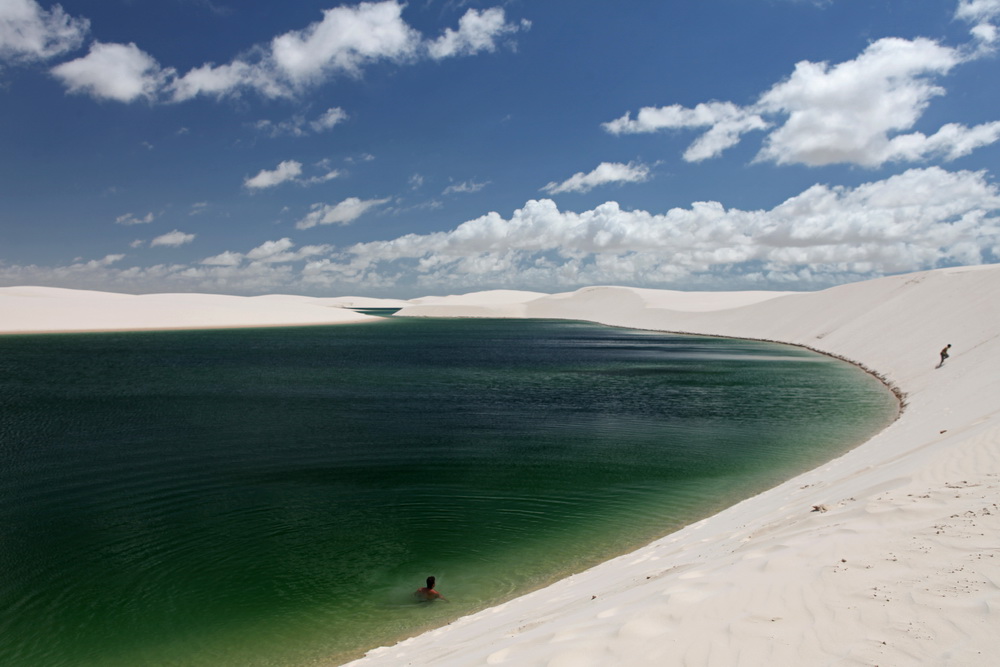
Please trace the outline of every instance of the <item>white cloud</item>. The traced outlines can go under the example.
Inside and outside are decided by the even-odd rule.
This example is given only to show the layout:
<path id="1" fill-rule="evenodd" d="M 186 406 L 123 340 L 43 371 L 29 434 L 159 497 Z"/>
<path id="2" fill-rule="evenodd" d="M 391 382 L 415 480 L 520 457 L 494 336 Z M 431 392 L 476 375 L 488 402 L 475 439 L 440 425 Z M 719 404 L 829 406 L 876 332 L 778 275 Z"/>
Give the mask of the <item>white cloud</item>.
<path id="1" fill-rule="evenodd" d="M 326 161 L 321 162 L 318 166 L 327 169 L 324 173 L 303 179 L 303 166 L 300 162 L 293 160 L 282 161 L 274 170 L 261 170 L 256 176 L 245 178 L 244 187 L 253 190 L 259 190 L 274 187 L 283 183 L 292 182 L 305 186 L 317 185 L 343 176 L 345 172 L 335 169 L 329 169 L 326 165 Z"/>
<path id="2" fill-rule="evenodd" d="M 53 73 L 73 92 L 87 93 L 97 98 L 130 102 L 140 99 L 182 102 L 201 95 L 225 97 L 250 89 L 267 98 L 292 97 L 335 76 L 359 77 L 365 67 L 378 62 L 416 62 L 422 59 L 469 55 L 496 49 L 496 38 L 528 28 L 528 22 L 517 25 L 507 23 L 502 9 L 470 10 L 460 19 L 458 31 L 449 29 L 439 39 L 428 41 L 401 17 L 405 5 L 395 0 L 336 7 L 322 11 L 322 19 L 303 28 L 282 34 L 225 64 L 205 63 L 181 75 L 173 68 L 164 67 L 134 44 L 93 44 L 89 55 L 53 68 Z M 287 125 L 264 122 L 264 128 L 277 132 L 304 131 L 307 125 L 314 133 L 328 130 L 347 118 L 343 110 L 336 106 L 309 123 Z M 56 24 L 86 28 L 86 23 L 74 23 L 56 7 L 50 15 L 50 33 Z M 43 47 L 15 46 L 21 50 Z M 26 0 L 3 0 L 20 4 Z M 0 14 L 0 36 L 4 29 Z"/>
<path id="3" fill-rule="evenodd" d="M 370 162 L 375 160 L 375 156 L 369 153 L 363 153 L 358 156 L 350 156 L 344 159 L 349 163 L 366 162 Z"/>
<path id="4" fill-rule="evenodd" d="M 1000 17 L 1000 0 L 960 0 L 955 16 L 956 19 L 963 20 L 974 24 L 970 31 L 973 36 L 979 43 L 980 48 L 977 55 L 991 53 L 998 40 L 998 28 L 993 22 Z"/>
<path id="5" fill-rule="evenodd" d="M 272 264 L 286 263 L 299 261 L 329 252 L 333 248 L 328 245 L 316 245 L 304 246 L 294 251 L 295 245 L 288 237 L 274 241 L 268 241 L 254 248 L 246 253 L 227 251 L 202 260 L 200 264 L 210 266 L 237 267 L 247 261 L 251 263 Z"/>
<path id="6" fill-rule="evenodd" d="M 242 263 L 244 256 L 243 254 L 229 251 L 226 251 L 217 255 L 203 259 L 200 263 L 203 265 L 216 266 L 237 266 Z"/>
<path id="7" fill-rule="evenodd" d="M 87 263 L 87 267 L 105 267 L 120 261 L 126 256 L 123 254 L 110 254 L 99 260 L 93 260 Z"/>
<path id="8" fill-rule="evenodd" d="M 730 102 L 712 102 L 689 109 L 676 105 L 658 108 L 646 107 L 641 109 L 633 121 L 629 113 L 615 120 L 603 124 L 604 129 L 613 134 L 630 134 L 654 132 L 663 129 L 676 129 L 710 127 L 708 131 L 692 144 L 683 157 L 688 161 L 697 161 L 718 156 L 726 149 L 738 143 L 744 133 L 754 130 L 765 130 L 769 125 L 756 111 L 741 108 Z"/>
<path id="9" fill-rule="evenodd" d="M 356 197 L 350 197 L 334 205 L 317 203 L 312 206 L 310 212 L 295 225 L 299 229 L 308 229 L 320 225 L 336 224 L 345 225 L 349 224 L 360 217 L 369 210 L 388 202 L 389 198 L 364 200 Z"/>
<path id="10" fill-rule="evenodd" d="M 760 98 L 758 106 L 770 113 L 787 115 L 787 120 L 768 136 L 759 158 L 783 164 L 790 163 L 817 165 L 847 162 L 873 167 L 896 157 L 890 150 L 889 133 L 912 128 L 933 98 L 946 92 L 930 79 L 931 74 L 944 74 L 961 61 L 958 52 L 927 39 L 907 40 L 886 37 L 873 43 L 856 59 L 831 67 L 823 63 L 800 62 L 789 79 L 774 86 Z"/>
<path id="11" fill-rule="evenodd" d="M 419 34 L 402 20 L 401 13 L 404 6 L 394 1 L 376 3 L 366 2 L 353 7 L 338 7 L 323 11 L 323 21 L 312 24 L 303 30 L 286 33 L 273 39 L 271 43 L 271 60 L 282 77 L 296 86 L 313 82 L 332 72 L 359 75 L 362 65 L 380 59 L 400 60 L 413 54 L 420 39 Z"/>
<path id="12" fill-rule="evenodd" d="M 231 63 L 219 66 L 207 63 L 191 70 L 185 74 L 170 81 L 165 91 L 173 102 L 185 101 L 200 95 L 213 95 L 219 97 L 229 95 L 244 87 L 255 88 L 268 97 L 288 96 L 289 92 L 286 88 L 278 84 L 262 65 L 248 63 L 237 60 Z"/>
<path id="13" fill-rule="evenodd" d="M 989 52 L 993 50 L 993 45 L 997 42 L 1000 31 L 997 26 L 987 23 L 981 23 L 971 29 L 970 32 L 981 44 L 983 52 Z"/>
<path id="14" fill-rule="evenodd" d="M 438 59 L 463 55 L 470 55 L 484 51 L 492 52 L 496 50 L 496 40 L 501 36 L 530 28 L 530 22 L 522 21 L 520 26 L 506 22 L 504 10 L 500 8 L 492 8 L 481 11 L 471 9 L 460 19 L 458 30 L 448 29 L 437 39 L 426 45 L 431 58 Z"/>
<path id="15" fill-rule="evenodd" d="M 253 124 L 253 127 L 259 131 L 268 134 L 271 138 L 282 136 L 304 137 L 309 134 L 304 116 L 297 115 L 283 121 L 276 122 L 265 119 L 260 120 Z"/>
<path id="16" fill-rule="evenodd" d="M 319 254 L 324 254 L 330 250 L 332 246 L 324 245 L 316 245 L 304 246 L 293 252 L 294 244 L 288 237 L 275 241 L 269 241 L 264 243 L 248 252 L 245 257 L 252 262 L 260 262 L 269 264 L 293 262 L 309 258 Z"/>
<path id="17" fill-rule="evenodd" d="M 117 217 L 115 221 L 117 224 L 126 225 L 147 224 L 152 222 L 155 218 L 154 214 L 151 211 L 142 217 L 138 217 L 130 212 Z"/>
<path id="18" fill-rule="evenodd" d="M 246 178 L 244 182 L 244 187 L 255 190 L 273 187 L 288 181 L 297 179 L 302 174 L 302 164 L 294 160 L 283 161 L 273 170 L 262 170 L 255 176 Z"/>
<path id="19" fill-rule="evenodd" d="M 344 121 L 348 118 L 348 114 L 340 107 L 333 107 L 328 109 L 320 116 L 309 124 L 315 133 L 322 132 L 331 129 L 338 124 Z"/>
<path id="20" fill-rule="evenodd" d="M 69 92 L 89 94 L 98 99 L 108 99 L 124 102 L 129 102 L 142 98 L 153 101 L 162 85 L 172 74 L 173 70 L 163 70 L 153 58 L 141 50 L 133 43 L 127 45 L 96 42 L 91 47 L 88 55 L 52 68 L 51 72 L 67 86 Z"/>
<path id="21" fill-rule="evenodd" d="M 71 17 L 57 4 L 45 11 L 35 0 L 1 0 L 0 5 L 0 60 L 23 61 L 32 61 L 48 59 L 78 48 L 89 30 L 89 20 Z"/>
<path id="22" fill-rule="evenodd" d="M 774 284 L 793 276 L 804 284 L 830 284 L 882 274 L 917 270 L 947 264 L 972 264 L 1000 259 L 992 255 L 1000 245 L 1000 191 L 979 172 L 950 172 L 935 167 L 911 170 L 888 179 L 850 188 L 817 185 L 765 212 L 728 209 L 718 202 L 699 202 L 661 214 L 624 210 L 613 201 L 581 213 L 561 211 L 552 200 L 530 201 L 506 220 L 494 212 L 460 225 L 452 231 L 421 235 L 411 234 L 388 241 L 356 244 L 329 258 L 307 264 L 309 279 L 319 285 L 323 280 L 384 281 L 395 275 L 405 275 L 427 288 L 520 286 L 547 289 L 553 286 L 615 283 L 684 286 L 711 284 L 748 287 L 762 283 Z"/>
<path id="23" fill-rule="evenodd" d="M 287 254 L 287 251 L 294 247 L 294 243 L 288 237 L 275 241 L 268 241 L 250 251 L 246 254 L 247 259 L 255 261 L 266 261 L 275 258 L 279 258 Z"/>
<path id="24" fill-rule="evenodd" d="M 579 172 L 561 183 L 552 182 L 540 189 L 551 194 L 556 194 L 566 192 L 576 192 L 585 193 L 598 186 L 611 183 L 626 183 L 643 182 L 649 179 L 649 167 L 643 164 L 631 163 L 626 164 L 602 162 L 595 169 L 588 173 Z"/>
<path id="25" fill-rule="evenodd" d="M 717 156 L 740 141 L 746 131 L 769 130 L 756 161 L 815 166 L 843 163 L 875 168 L 888 162 L 921 161 L 935 156 L 949 161 L 1000 139 L 996 122 L 971 127 L 950 123 L 929 136 L 912 130 L 933 99 L 946 93 L 935 81 L 963 62 L 977 57 L 923 38 L 911 40 L 886 37 L 870 44 L 856 59 L 834 65 L 804 61 L 797 64 L 789 78 L 772 86 L 752 105 L 744 108 L 729 102 L 712 102 L 689 109 L 678 105 L 642 108 L 634 119 L 629 113 L 602 126 L 612 134 L 653 132 L 665 129 L 709 128 L 685 151 L 684 160 L 697 161 Z M 995 16 L 981 6 L 979 13 Z"/>
<path id="26" fill-rule="evenodd" d="M 958 8 L 956 10 L 956 18 L 969 21 L 977 21 L 990 20 L 1000 16 L 1000 0 L 960 0 Z"/>
<path id="27" fill-rule="evenodd" d="M 474 193 L 480 191 L 489 184 L 489 181 L 481 182 L 469 181 L 465 181 L 460 183 L 450 185 L 445 188 L 442 193 L 443 195 L 456 194 L 465 194 Z M 411 184 L 414 182 L 411 176 Z M 422 185 L 422 178 L 420 182 Z"/>
<path id="28" fill-rule="evenodd" d="M 164 246 L 175 247 L 189 243 L 195 239 L 196 235 L 192 234 L 184 233 L 178 230 L 177 229 L 157 237 L 150 241 L 150 246 Z"/>
<path id="29" fill-rule="evenodd" d="M 887 147 L 886 154 L 890 159 L 900 161 L 916 161 L 937 156 L 949 161 L 969 154 L 977 148 L 995 143 L 1000 139 L 1000 120 L 970 128 L 955 123 L 943 125 L 937 132 L 929 137 L 920 132 L 893 137 Z"/>
<path id="30" fill-rule="evenodd" d="M 461 19 L 458 31 L 449 30 L 436 41 L 426 42 L 420 33 L 402 19 L 403 5 L 395 0 L 368 2 L 325 10 L 322 19 L 301 30 L 293 31 L 275 37 L 268 46 L 257 49 L 257 59 L 251 62 L 237 60 L 225 65 L 204 64 L 172 82 L 171 91 L 174 101 L 186 100 L 201 94 L 220 96 L 232 94 L 243 88 L 253 89 L 267 97 L 288 97 L 337 75 L 359 77 L 365 66 L 381 61 L 414 62 L 424 57 L 441 58 L 494 50 L 496 38 L 520 29 L 505 22 L 503 10 L 469 11 Z M 342 110 L 335 108 L 330 110 L 312 127 L 316 132 L 328 129 L 345 118 Z"/>
<path id="31" fill-rule="evenodd" d="M 320 184 L 343 176 L 345 172 L 335 169 L 327 171 L 323 174 L 299 181 L 304 185 L 311 185 Z"/>
<path id="32" fill-rule="evenodd" d="M 595 284 L 628 284 L 655 287 L 721 289 L 813 288 L 889 274 L 947 266 L 1000 261 L 1000 188 L 983 172 L 955 171 L 929 166 L 850 188 L 817 184 L 767 210 L 728 209 L 720 202 L 701 202 L 659 213 L 625 209 L 613 201 L 582 212 L 560 210 L 552 200 L 532 200 L 506 218 L 493 212 L 446 231 L 405 236 L 341 248 L 324 245 L 297 247 L 287 238 L 267 241 L 246 252 L 227 251 L 194 265 L 123 266 L 121 254 L 56 268 L 0 264 L 0 284 L 39 284 L 149 291 L 177 289 L 236 293 L 381 291 L 397 295 L 507 287 L 548 291 Z M 175 245 L 194 237 L 177 231 L 167 235 Z M 314 212 L 320 216 L 333 211 L 335 206 L 316 205 Z"/>

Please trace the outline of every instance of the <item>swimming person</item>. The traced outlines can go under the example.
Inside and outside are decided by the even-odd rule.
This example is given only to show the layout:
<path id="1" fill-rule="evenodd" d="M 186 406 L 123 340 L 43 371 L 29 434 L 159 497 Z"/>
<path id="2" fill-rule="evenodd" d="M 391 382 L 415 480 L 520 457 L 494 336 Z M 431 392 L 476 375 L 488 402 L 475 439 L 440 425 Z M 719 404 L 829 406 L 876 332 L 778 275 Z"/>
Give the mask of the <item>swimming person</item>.
<path id="1" fill-rule="evenodd" d="M 436 580 L 434 576 L 429 576 L 426 581 L 426 586 L 418 589 L 414 592 L 414 596 L 418 598 L 421 601 L 430 601 L 438 599 L 448 602 L 446 598 L 434 589 Z"/>

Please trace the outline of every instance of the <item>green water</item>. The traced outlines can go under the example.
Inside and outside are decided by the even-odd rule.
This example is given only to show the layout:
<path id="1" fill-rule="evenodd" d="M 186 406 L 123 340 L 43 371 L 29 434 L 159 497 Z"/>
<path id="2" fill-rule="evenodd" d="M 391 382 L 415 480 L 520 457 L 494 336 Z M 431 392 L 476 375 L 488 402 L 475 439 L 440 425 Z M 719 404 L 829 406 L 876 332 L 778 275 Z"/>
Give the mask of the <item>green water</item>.
<path id="1" fill-rule="evenodd" d="M 873 434 L 895 415 L 895 400 L 877 381 L 854 367 L 807 351 L 762 343 L 641 332 L 573 322 L 387 319 L 373 324 L 281 329 L 2 337 L 0 356 L 0 664 L 24 666 L 295 666 L 342 659 L 509 598 L 632 548 L 827 460 Z M 451 603 L 417 604 L 410 593 L 431 573 Z"/>

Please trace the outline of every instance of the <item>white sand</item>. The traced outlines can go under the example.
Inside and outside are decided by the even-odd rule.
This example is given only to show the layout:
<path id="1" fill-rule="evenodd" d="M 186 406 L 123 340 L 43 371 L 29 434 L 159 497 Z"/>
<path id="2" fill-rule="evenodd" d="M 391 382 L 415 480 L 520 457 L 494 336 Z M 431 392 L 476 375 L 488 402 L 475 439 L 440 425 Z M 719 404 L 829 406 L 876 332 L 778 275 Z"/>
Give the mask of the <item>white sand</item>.
<path id="1" fill-rule="evenodd" d="M 527 317 L 526 304 L 549 295 L 537 292 L 506 290 L 490 291 L 440 297 L 424 297 L 411 300 L 405 309 L 410 316 L 435 317 Z"/>
<path id="2" fill-rule="evenodd" d="M 906 394 L 907 407 L 901 418 L 876 437 L 841 458 L 631 553 L 509 602 L 390 647 L 373 650 L 355 667 L 381 665 L 500 665 L 565 667 L 655 665 L 994 665 L 1000 660 L 1000 325 L 1000 265 L 934 271 L 847 285 L 817 293 L 778 295 L 767 300 L 739 293 L 695 295 L 617 288 L 594 288 L 532 300 L 522 307 L 525 316 L 578 318 L 622 326 L 777 340 L 824 350 L 874 369 Z M 952 358 L 938 370 L 938 350 L 952 342 Z M 420 316 L 424 307 L 417 306 L 401 312 Z M 470 312 L 485 315 L 485 302 Z"/>
<path id="3" fill-rule="evenodd" d="M 401 314 L 573 318 L 631 327 L 784 341 L 829 352 L 873 369 L 907 395 L 903 417 L 874 438 L 841 458 L 633 552 L 534 592 L 393 646 L 374 650 L 353 666 L 393 665 L 545 665 L 551 667 L 634 665 L 993 665 L 1000 645 L 1000 265 L 934 271 L 847 285 L 816 293 L 686 293 L 607 287 L 551 296 L 506 292 L 414 300 Z M 364 319 L 323 300 L 279 296 L 250 298 L 185 295 L 130 296 L 36 288 L 0 288 L 0 332 L 315 323 Z M 952 359 L 937 369 L 938 350 L 952 342 Z"/>
<path id="4" fill-rule="evenodd" d="M 0 333 L 31 333 L 85 331 L 222 328 L 260 326 L 320 325 L 363 321 L 375 319 L 346 309 L 354 304 L 340 300 L 281 295 L 246 297 L 206 294 L 163 294 L 135 295 L 42 287 L 0 287 Z M 359 304 L 353 307 L 379 307 L 385 300 L 357 300 Z M 387 302 L 395 307 L 406 302 Z"/>

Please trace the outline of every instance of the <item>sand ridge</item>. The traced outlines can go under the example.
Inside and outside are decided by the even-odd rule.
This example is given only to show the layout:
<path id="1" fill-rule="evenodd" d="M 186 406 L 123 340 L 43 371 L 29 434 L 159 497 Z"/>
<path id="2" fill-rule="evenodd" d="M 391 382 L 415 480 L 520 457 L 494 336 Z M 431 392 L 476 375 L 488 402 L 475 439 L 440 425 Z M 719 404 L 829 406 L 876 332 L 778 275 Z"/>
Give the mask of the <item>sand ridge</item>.
<path id="1" fill-rule="evenodd" d="M 373 320 L 372 316 L 362 315 L 348 308 L 352 307 L 379 307 L 385 300 L 343 300 L 281 295 L 247 297 L 211 294 L 157 294 L 135 295 L 95 291 L 27 286 L 23 287 L 0 287 L 0 333 L 46 333 L 100 331 L 126 331 L 338 324 Z M 403 304 L 399 301 L 388 301 L 390 308 Z"/>

